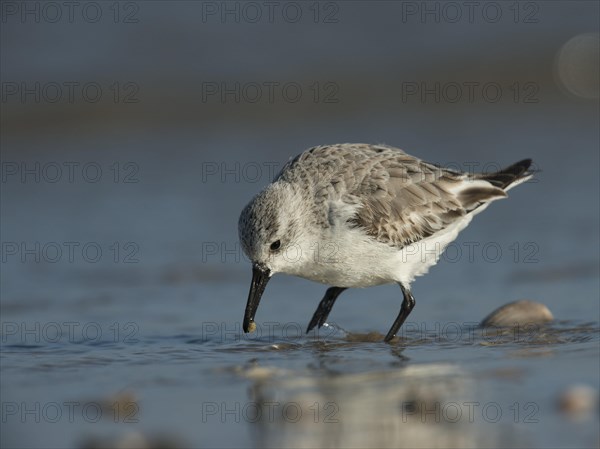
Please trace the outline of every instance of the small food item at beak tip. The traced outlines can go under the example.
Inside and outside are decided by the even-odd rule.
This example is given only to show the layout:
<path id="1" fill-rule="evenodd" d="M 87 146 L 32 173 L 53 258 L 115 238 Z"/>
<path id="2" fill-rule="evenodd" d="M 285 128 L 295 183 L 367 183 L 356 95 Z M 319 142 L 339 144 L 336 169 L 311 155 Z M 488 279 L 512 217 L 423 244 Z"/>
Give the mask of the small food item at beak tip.
<path id="1" fill-rule="evenodd" d="M 251 333 L 255 331 L 256 329 L 256 325 L 254 321 L 249 322 L 248 331 Z"/>

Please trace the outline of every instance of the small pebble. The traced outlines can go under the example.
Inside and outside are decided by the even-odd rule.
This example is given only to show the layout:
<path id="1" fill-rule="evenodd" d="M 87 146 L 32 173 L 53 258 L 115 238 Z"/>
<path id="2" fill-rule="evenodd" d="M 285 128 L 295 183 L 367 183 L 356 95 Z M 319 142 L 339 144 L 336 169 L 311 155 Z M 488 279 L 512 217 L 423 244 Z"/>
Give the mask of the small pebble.
<path id="1" fill-rule="evenodd" d="M 256 325 L 254 321 L 251 321 L 249 325 L 249 332 L 252 333 L 256 330 Z"/>
<path id="2" fill-rule="evenodd" d="M 549 309 L 543 304 L 527 300 L 520 300 L 503 305 L 484 318 L 480 325 L 484 327 L 490 326 L 509 327 L 520 325 L 545 323 L 555 319 Z"/>
<path id="3" fill-rule="evenodd" d="M 598 406 L 598 391 L 590 386 L 584 385 L 574 385 L 569 387 L 559 396 L 558 405 L 560 410 L 566 413 L 576 415 L 590 413 Z"/>

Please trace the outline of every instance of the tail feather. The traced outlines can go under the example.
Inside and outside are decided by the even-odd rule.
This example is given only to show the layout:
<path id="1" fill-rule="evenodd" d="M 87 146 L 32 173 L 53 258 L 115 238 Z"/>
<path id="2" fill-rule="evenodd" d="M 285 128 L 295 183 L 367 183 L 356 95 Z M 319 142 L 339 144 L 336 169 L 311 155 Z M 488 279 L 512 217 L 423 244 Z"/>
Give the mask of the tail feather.
<path id="1" fill-rule="evenodd" d="M 478 178 L 487 181 L 496 187 L 507 190 L 531 178 L 533 172 L 528 170 L 532 163 L 532 159 L 524 159 L 504 169 L 494 173 L 484 174 L 479 175 Z"/>
<path id="2" fill-rule="evenodd" d="M 532 161 L 531 159 L 525 159 L 495 173 L 486 173 L 478 174 L 470 178 L 470 182 L 466 184 L 462 184 L 457 194 L 459 200 L 465 209 L 469 212 L 476 210 L 482 211 L 481 207 L 501 198 L 507 197 L 506 191 L 515 186 L 530 179 L 533 175 L 533 171 L 529 171 Z"/>

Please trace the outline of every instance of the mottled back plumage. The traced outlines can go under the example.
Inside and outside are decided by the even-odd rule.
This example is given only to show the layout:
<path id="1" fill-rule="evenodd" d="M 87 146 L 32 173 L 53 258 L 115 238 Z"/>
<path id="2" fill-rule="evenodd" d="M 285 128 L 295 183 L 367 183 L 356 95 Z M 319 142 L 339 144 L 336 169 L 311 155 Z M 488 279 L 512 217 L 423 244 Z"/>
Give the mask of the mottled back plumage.
<path id="1" fill-rule="evenodd" d="M 400 248 L 432 235 L 487 201 L 506 196 L 499 182 L 476 183 L 463 189 L 456 189 L 466 180 L 486 180 L 483 175 L 471 176 L 442 168 L 413 157 L 398 149 L 383 145 L 353 144 L 334 145 L 314 147 L 302 153 L 287 164 L 274 181 L 282 181 L 306 187 L 314 205 L 315 216 L 319 225 L 327 227 L 329 209 L 325 204 L 335 200 L 358 206 L 356 215 L 348 224 L 365 229 L 366 233 L 377 240 Z"/>

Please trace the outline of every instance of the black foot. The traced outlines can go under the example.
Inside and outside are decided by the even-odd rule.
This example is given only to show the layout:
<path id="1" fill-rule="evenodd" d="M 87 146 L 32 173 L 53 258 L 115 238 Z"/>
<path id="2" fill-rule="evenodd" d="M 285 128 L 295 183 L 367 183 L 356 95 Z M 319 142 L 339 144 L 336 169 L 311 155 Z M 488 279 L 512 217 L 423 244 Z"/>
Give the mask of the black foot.
<path id="1" fill-rule="evenodd" d="M 317 325 L 319 329 L 324 324 L 339 294 L 343 292 L 347 288 L 337 287 L 330 287 L 326 292 L 318 307 L 313 316 L 309 324 L 306 332 L 309 333 Z"/>
<path id="2" fill-rule="evenodd" d="M 409 289 L 404 287 L 402 284 L 399 284 L 402 290 L 404 299 L 403 300 L 399 314 L 393 324 L 388 333 L 384 339 L 385 342 L 388 342 L 393 339 L 404 322 L 411 312 L 415 305 L 415 300 L 411 293 Z"/>

